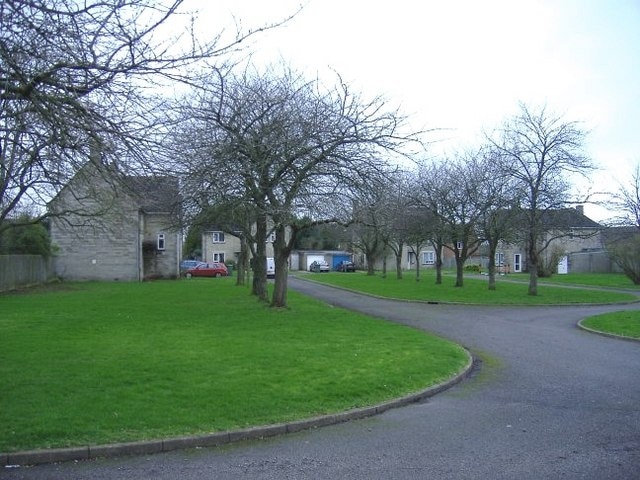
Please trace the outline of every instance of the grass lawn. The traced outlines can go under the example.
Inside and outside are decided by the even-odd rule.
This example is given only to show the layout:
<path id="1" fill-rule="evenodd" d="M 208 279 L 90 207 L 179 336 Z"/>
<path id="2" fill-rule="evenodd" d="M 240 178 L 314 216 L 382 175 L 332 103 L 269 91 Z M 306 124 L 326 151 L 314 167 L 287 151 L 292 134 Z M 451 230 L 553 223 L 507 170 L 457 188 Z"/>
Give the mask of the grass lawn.
<path id="1" fill-rule="evenodd" d="M 462 347 L 423 332 L 341 310 L 290 292 L 290 309 L 272 309 L 258 303 L 244 287 L 235 287 L 233 278 L 222 278 L 142 283 L 100 283 L 68 284 L 15 294 L 0 294 L 0 451 L 99 444 L 212 432 L 297 419 L 369 405 L 420 390 L 446 379 L 461 370 L 468 360 Z"/>
<path id="2" fill-rule="evenodd" d="M 590 317 L 581 322 L 583 326 L 602 332 L 640 339 L 640 311 L 632 310 L 634 311 L 625 311 L 613 312 Z"/>
<path id="3" fill-rule="evenodd" d="M 635 285 L 626 275 L 618 273 L 570 273 L 562 275 L 556 275 L 546 278 L 539 278 L 539 283 L 565 284 L 604 287 L 618 289 L 640 290 L 640 285 Z M 520 274 L 511 274 L 507 277 L 511 280 L 516 280 L 525 282 L 529 282 L 529 275 L 525 273 Z"/>
<path id="4" fill-rule="evenodd" d="M 624 293 L 557 286 L 538 285 L 538 296 L 528 296 L 527 291 L 528 284 L 524 276 L 516 276 L 515 281 L 511 281 L 511 276 L 498 277 L 496 291 L 488 291 L 488 278 L 468 275 L 464 278 L 464 287 L 455 288 L 455 275 L 447 271 L 440 286 L 435 284 L 435 271 L 425 269 L 421 274 L 421 280 L 416 282 L 415 272 L 404 272 L 403 279 L 398 280 L 395 275 L 395 271 L 388 273 L 385 279 L 379 274 L 369 277 L 365 272 L 345 273 L 332 272 L 311 274 L 302 271 L 299 276 L 321 282 L 385 297 L 433 302 L 449 302 L 453 303 L 511 305 L 517 304 L 532 305 L 557 304 L 590 304 L 630 302 L 638 299 L 633 293 Z"/>

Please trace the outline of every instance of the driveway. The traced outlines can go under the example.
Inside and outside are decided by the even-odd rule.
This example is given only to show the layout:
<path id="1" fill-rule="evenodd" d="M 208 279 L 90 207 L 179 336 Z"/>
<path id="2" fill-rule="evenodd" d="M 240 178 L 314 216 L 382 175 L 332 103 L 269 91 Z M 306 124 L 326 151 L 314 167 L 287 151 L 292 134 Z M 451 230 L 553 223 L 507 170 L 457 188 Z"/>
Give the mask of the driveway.
<path id="1" fill-rule="evenodd" d="M 636 309 L 640 306 L 502 307 L 431 305 L 376 299 L 291 278 L 290 287 L 334 304 L 436 333 L 463 344 L 479 358 L 479 368 L 465 381 L 425 402 L 393 410 L 375 417 L 280 437 L 214 448 L 173 452 L 155 455 L 10 469 L 0 472 L 1 479 L 227 479 L 248 478 L 271 479 L 513 479 L 640 479 L 640 343 L 590 334 L 575 327 L 579 319 L 598 313 L 621 309 Z"/>

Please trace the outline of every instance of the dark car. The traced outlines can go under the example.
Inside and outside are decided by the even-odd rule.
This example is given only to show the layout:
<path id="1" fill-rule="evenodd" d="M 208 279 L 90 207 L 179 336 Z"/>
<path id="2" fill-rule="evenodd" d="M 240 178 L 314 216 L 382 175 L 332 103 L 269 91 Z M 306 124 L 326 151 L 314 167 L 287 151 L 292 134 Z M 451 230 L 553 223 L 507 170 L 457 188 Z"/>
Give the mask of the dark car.
<path id="1" fill-rule="evenodd" d="M 341 272 L 355 272 L 356 270 L 354 263 L 350 261 L 341 261 L 335 267 L 336 271 Z"/>
<path id="2" fill-rule="evenodd" d="M 212 262 L 210 263 L 200 263 L 194 267 L 189 269 L 184 272 L 184 276 L 187 278 L 196 277 L 220 277 L 228 275 L 228 269 L 224 263 L 216 262 Z"/>

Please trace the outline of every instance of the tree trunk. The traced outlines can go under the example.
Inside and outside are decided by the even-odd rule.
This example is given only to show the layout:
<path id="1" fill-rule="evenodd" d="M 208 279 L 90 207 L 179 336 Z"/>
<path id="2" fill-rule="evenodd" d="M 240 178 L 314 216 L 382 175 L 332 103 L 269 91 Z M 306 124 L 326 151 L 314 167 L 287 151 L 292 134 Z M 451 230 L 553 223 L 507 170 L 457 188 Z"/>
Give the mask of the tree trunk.
<path id="1" fill-rule="evenodd" d="M 367 255 L 366 253 L 367 269 L 367 276 L 371 276 L 375 275 L 375 271 L 374 267 L 375 261 L 376 260 L 375 256 L 369 253 Z"/>
<path id="2" fill-rule="evenodd" d="M 488 289 L 493 291 L 496 290 L 496 272 L 495 257 L 497 246 L 491 243 L 489 248 L 488 271 L 489 282 L 488 283 Z"/>
<path id="3" fill-rule="evenodd" d="M 532 296 L 537 296 L 537 279 L 538 281 L 537 265 L 531 265 L 530 263 L 529 268 L 530 269 L 529 276 L 529 281 L 528 294 Z"/>
<path id="4" fill-rule="evenodd" d="M 529 247 L 528 260 L 529 276 L 529 280 L 528 295 L 537 296 L 538 292 L 537 288 L 538 272 L 538 263 L 539 261 L 535 247 Z"/>
<path id="5" fill-rule="evenodd" d="M 266 262 L 266 240 L 267 224 L 266 215 L 261 214 L 257 217 L 256 224 L 256 233 L 255 237 L 256 243 L 256 255 L 252 260 L 253 281 L 252 286 L 252 294 L 256 296 L 261 300 L 267 302 L 268 300 Z"/>
<path id="6" fill-rule="evenodd" d="M 418 256 L 419 255 L 415 255 L 416 261 L 416 282 L 419 282 L 420 280 L 420 262 Z"/>
<path id="7" fill-rule="evenodd" d="M 248 284 L 252 277 L 251 276 L 252 272 L 250 267 L 251 249 L 246 238 L 244 240 L 245 254 L 243 262 L 244 273 L 245 277 L 243 284 Z"/>
<path id="8" fill-rule="evenodd" d="M 442 247 L 434 242 L 433 241 L 432 245 L 435 251 L 435 260 L 436 276 L 435 285 L 442 285 L 442 269 L 443 265 L 442 252 Z"/>
<path id="9" fill-rule="evenodd" d="M 287 292 L 288 270 L 288 259 L 290 251 L 286 244 L 286 229 L 284 225 L 279 225 L 276 229 L 276 236 L 274 244 L 275 281 L 271 305 L 273 307 L 283 308 L 287 306 Z"/>
<path id="10" fill-rule="evenodd" d="M 287 307 L 287 297 L 288 275 L 288 261 L 287 256 L 281 259 L 282 255 L 275 255 L 275 280 L 271 306 L 281 308 Z"/>
<path id="11" fill-rule="evenodd" d="M 387 257 L 386 252 L 383 252 L 383 256 L 382 273 L 382 278 L 386 278 L 387 274 Z"/>
<path id="12" fill-rule="evenodd" d="M 243 234 L 241 238 L 240 237 L 241 248 L 237 263 L 236 282 L 236 286 L 244 286 L 246 282 L 248 270 L 248 257 L 249 259 L 248 248 L 245 237 Z"/>
<path id="13" fill-rule="evenodd" d="M 456 278 L 455 287 L 463 287 L 464 281 L 464 263 L 461 256 L 460 255 L 456 255 Z"/>
<path id="14" fill-rule="evenodd" d="M 403 278 L 402 269 L 402 248 L 400 248 L 399 253 L 395 253 L 396 274 L 398 280 L 402 279 Z"/>

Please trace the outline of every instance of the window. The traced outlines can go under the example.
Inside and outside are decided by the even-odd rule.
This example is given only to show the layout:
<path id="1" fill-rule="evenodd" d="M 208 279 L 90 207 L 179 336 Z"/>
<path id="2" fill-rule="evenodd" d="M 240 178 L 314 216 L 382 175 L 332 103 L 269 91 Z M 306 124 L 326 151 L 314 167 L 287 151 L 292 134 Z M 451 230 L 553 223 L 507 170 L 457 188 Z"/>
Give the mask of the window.
<path id="1" fill-rule="evenodd" d="M 218 253 L 213 253 L 213 262 L 225 263 L 223 262 L 225 261 L 224 259 L 225 255 L 224 252 L 216 252 Z"/>
<path id="2" fill-rule="evenodd" d="M 225 239 L 224 232 L 218 231 L 216 231 L 212 233 L 212 243 L 224 243 L 225 241 Z"/>
<path id="3" fill-rule="evenodd" d="M 522 268 L 522 258 L 521 254 L 514 254 L 514 272 L 521 272 Z"/>
<path id="4" fill-rule="evenodd" d="M 276 236 L 275 232 L 274 232 L 269 235 L 268 234 L 267 241 L 269 243 L 274 243 L 275 241 Z"/>
<path id="5" fill-rule="evenodd" d="M 161 233 L 160 232 L 157 236 L 157 249 L 158 251 L 165 250 L 165 234 Z"/>
<path id="6" fill-rule="evenodd" d="M 456 246 L 457 250 L 462 250 L 464 245 L 463 242 L 459 241 L 457 243 L 456 241 Z"/>
<path id="7" fill-rule="evenodd" d="M 504 264 L 504 253 L 500 252 L 496 252 L 495 257 L 495 265 L 498 266 L 503 266 Z"/>
<path id="8" fill-rule="evenodd" d="M 433 265 L 435 262 L 435 252 L 433 251 L 426 251 L 422 252 L 422 264 L 425 265 Z"/>

